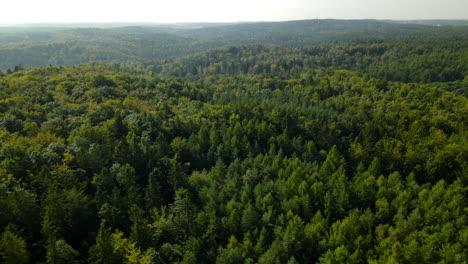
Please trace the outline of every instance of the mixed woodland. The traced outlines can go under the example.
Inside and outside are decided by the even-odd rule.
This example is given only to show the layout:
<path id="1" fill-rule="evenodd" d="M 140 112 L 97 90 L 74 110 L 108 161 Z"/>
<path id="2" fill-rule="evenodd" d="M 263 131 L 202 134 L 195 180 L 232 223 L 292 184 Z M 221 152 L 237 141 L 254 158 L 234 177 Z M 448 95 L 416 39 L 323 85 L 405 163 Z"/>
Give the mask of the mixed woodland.
<path id="1" fill-rule="evenodd" d="M 0 263 L 179 263 L 260 264 L 289 263 L 466 263 L 468 256 L 468 28 L 463 26 L 440 26 L 360 21 L 343 28 L 347 22 L 331 21 L 298 22 L 221 25 L 191 29 L 171 28 L 74 29 L 36 33 L 4 33 L 10 40 L 0 38 L 0 171 Z M 306 35 L 302 34 L 312 24 L 329 25 Z M 34 42 L 19 40 L 21 34 L 34 36 Z M 253 34 L 255 27 L 264 29 L 261 34 Z M 237 43 L 228 39 L 238 34 Z M 60 34 L 61 40 L 49 41 Z"/>

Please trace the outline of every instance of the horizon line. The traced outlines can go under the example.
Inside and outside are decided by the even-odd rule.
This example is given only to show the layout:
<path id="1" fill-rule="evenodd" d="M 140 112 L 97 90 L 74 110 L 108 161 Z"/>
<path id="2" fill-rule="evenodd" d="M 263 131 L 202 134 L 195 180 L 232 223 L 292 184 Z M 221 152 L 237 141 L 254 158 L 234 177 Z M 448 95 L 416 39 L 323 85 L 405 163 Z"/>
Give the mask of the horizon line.
<path id="1" fill-rule="evenodd" d="M 423 18 L 403 19 L 381 18 L 305 18 L 303 19 L 281 20 L 251 20 L 229 21 L 191 21 L 169 22 L 147 21 L 61 21 L 39 22 L 0 22 L 0 25 L 35 25 L 66 24 L 142 24 L 140 23 L 149 24 L 223 24 L 246 23 L 264 23 L 287 22 L 297 21 L 318 20 L 337 20 L 350 21 L 348 20 L 359 21 L 371 20 L 378 21 L 468 21 L 468 18 Z"/>

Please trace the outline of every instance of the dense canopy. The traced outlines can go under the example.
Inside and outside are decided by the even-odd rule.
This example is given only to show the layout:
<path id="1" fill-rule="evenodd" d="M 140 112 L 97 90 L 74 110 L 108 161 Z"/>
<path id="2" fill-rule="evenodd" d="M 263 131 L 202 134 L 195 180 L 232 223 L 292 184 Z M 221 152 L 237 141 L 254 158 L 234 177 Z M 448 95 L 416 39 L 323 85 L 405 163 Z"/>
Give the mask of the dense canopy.
<path id="1" fill-rule="evenodd" d="M 74 66 L 49 66 L 25 69 L 21 66 L 0 73 L 0 263 L 328 263 L 464 263 L 468 257 L 468 214 L 467 199 L 468 173 L 467 100 L 468 74 L 466 35 L 458 35 L 465 28 L 407 37 L 296 48 L 265 46 L 229 46 L 161 63 L 90 63 Z"/>

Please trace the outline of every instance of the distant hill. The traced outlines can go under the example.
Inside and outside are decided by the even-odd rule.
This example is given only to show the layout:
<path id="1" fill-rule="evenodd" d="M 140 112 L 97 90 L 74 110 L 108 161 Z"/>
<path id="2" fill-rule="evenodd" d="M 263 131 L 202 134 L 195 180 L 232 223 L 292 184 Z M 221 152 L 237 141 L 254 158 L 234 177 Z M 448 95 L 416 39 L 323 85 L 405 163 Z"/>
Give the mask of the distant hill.
<path id="1" fill-rule="evenodd" d="M 258 22 L 223 24 L 185 24 L 177 26 L 172 24 L 168 25 L 150 26 L 132 26 L 120 28 L 122 30 L 156 33 L 166 33 L 181 36 L 212 41 L 223 41 L 229 44 L 268 44 L 288 46 L 303 46 L 334 42 L 393 37 L 433 29 L 433 26 L 428 25 L 412 24 L 405 22 L 400 23 L 374 20 L 345 20 L 323 19 L 317 19 L 315 20 L 303 20 L 280 22 Z"/>
<path id="2" fill-rule="evenodd" d="M 130 32 L 108 29 L 73 29 L 46 33 L 39 33 L 7 34 L 0 38 L 0 69 L 12 68 L 20 64 L 25 67 L 31 67 L 49 65 L 74 65 L 91 61 L 112 62 L 121 62 L 140 61 L 149 62 L 174 58 L 198 52 L 223 45 L 215 41 L 207 41 L 167 34 L 134 32 Z"/>
<path id="3" fill-rule="evenodd" d="M 392 22 L 402 24 L 402 23 L 411 24 L 415 24 L 428 25 L 437 26 L 456 25 L 464 25 L 464 26 L 468 25 L 468 20 L 463 19 L 460 19 L 456 20 L 386 20 L 386 22 Z"/>
<path id="4" fill-rule="evenodd" d="M 339 20 L 328 19 L 324 20 L 305 20 L 281 22 L 269 22 L 249 23 L 191 30 L 187 30 L 176 33 L 188 37 L 195 37 L 201 39 L 212 40 L 216 39 L 225 41 L 231 44 L 270 44 L 288 46 L 305 46 L 310 45 L 363 39 L 393 37 L 430 29 L 432 27 L 424 25 L 388 23 L 374 20 Z"/>
<path id="5" fill-rule="evenodd" d="M 229 46 L 179 58 L 162 65 L 156 65 L 154 70 L 168 76 L 184 77 L 198 75 L 223 74 L 227 75 L 241 74 L 277 76 L 279 74 L 297 74 L 305 68 L 332 67 L 363 72 L 379 78 L 385 78 L 392 81 L 415 82 L 427 82 L 463 80 L 468 74 L 468 28 L 464 27 L 456 28 L 447 28 L 441 27 L 430 31 L 418 32 L 405 36 L 395 38 L 354 41 L 350 42 L 294 48 L 275 46 L 254 45 L 238 46 Z"/>
<path id="6" fill-rule="evenodd" d="M 409 24 L 400 24 L 371 20 L 303 20 L 303 21 L 215 24 L 205 23 L 161 24 L 130 24 L 124 27 L 120 24 L 115 24 L 116 28 L 95 29 L 97 28 L 69 29 L 60 28 L 60 25 L 44 25 L 28 29 L 24 27 L 18 27 L 16 32 L 11 28 L 0 28 L 0 50 L 0 69 L 12 68 L 20 64 L 26 67 L 31 67 L 49 65 L 73 65 L 90 61 L 115 62 L 125 62 L 134 61 L 147 63 L 164 60 L 172 59 L 226 45 L 252 44 L 273 45 L 296 47 L 352 41 L 400 36 L 416 32 L 431 30 L 433 26 Z"/>

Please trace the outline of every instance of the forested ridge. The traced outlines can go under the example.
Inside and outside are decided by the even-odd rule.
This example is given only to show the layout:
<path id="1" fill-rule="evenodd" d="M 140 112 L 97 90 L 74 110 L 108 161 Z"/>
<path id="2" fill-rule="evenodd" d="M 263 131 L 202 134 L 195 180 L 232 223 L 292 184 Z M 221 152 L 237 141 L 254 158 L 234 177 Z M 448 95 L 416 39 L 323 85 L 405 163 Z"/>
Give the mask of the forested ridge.
<path id="1" fill-rule="evenodd" d="M 32 67 L 52 65 L 74 65 L 93 61 L 110 62 L 131 62 L 135 61 L 150 62 L 171 59 L 221 46 L 217 41 L 208 42 L 185 37 L 161 33 L 128 32 L 112 29 L 71 29 L 50 33 L 19 33 L 11 35 L 0 36 L 0 69 L 11 69 L 15 66 Z M 1 43 L 1 38 L 7 43 Z"/>
<path id="2" fill-rule="evenodd" d="M 299 21 L 250 23 L 222 24 L 208 24 L 166 25 L 117 26 L 111 29 L 109 24 L 106 28 L 60 28 L 60 26 L 39 28 L 16 28 L 0 27 L 0 70 L 12 69 L 19 64 L 25 67 L 74 65 L 93 61 L 108 62 L 131 62 L 135 61 L 159 64 L 160 61 L 168 60 L 226 45 L 257 44 L 262 45 L 276 45 L 292 47 L 300 47 L 321 44 L 339 43 L 353 40 L 380 39 L 433 30 L 435 26 L 413 24 L 391 23 L 382 21 L 366 20 L 303 20 Z M 442 28 L 451 28 L 454 26 L 445 26 Z"/>
<path id="3" fill-rule="evenodd" d="M 228 46 L 176 59 L 165 64 L 157 64 L 154 70 L 165 75 L 183 77 L 208 74 L 267 74 L 272 76 L 298 74 L 305 68 L 332 67 L 368 73 L 374 77 L 383 78 L 394 81 L 411 82 L 444 82 L 462 80 L 468 75 L 468 28 L 457 28 L 420 32 L 397 38 L 366 40 L 296 48 L 290 48 L 279 46 L 251 45 L 235 46 Z"/>
<path id="4" fill-rule="evenodd" d="M 16 67 L 0 71 L 0 263 L 180 263 L 259 264 L 282 263 L 465 263 L 468 258 L 468 139 L 467 135 L 468 99 L 467 36 L 466 27 L 442 27 L 398 37 L 354 40 L 312 46 L 230 45 L 185 56 L 151 62 L 132 57 L 125 63 L 88 63 L 72 66 Z M 94 41 L 95 35 L 117 45 L 116 38 L 132 41 L 127 29 L 107 34 L 105 30 L 76 29 L 85 41 Z M 187 29 L 161 29 L 157 32 L 136 32 L 150 41 L 154 33 L 174 37 L 169 31 L 179 31 L 176 37 L 196 46 L 199 42 L 186 35 Z M 120 51 L 109 46 L 108 52 L 125 57 Z M 223 30 L 251 25 L 227 25 Z"/>

